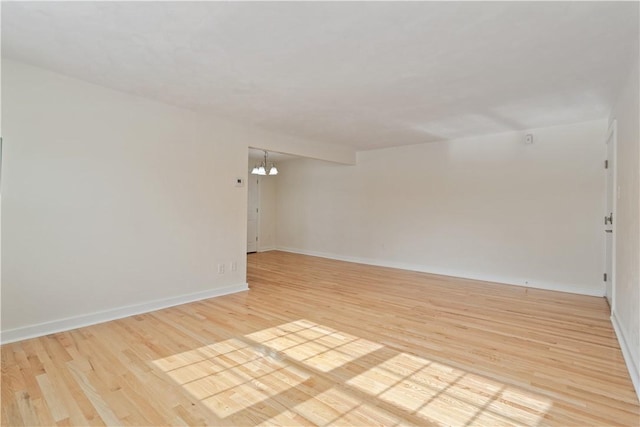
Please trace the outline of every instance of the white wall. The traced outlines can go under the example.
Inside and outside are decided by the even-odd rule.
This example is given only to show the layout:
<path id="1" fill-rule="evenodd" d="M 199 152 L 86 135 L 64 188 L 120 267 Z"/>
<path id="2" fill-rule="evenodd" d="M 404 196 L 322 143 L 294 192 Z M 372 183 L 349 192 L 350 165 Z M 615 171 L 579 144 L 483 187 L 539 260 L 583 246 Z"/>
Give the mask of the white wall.
<path id="1" fill-rule="evenodd" d="M 278 246 L 285 250 L 450 275 L 602 296 L 604 292 L 603 275 L 603 257 L 604 169 L 606 120 L 573 125 L 372 151 L 359 152 L 357 166 L 344 166 L 309 160 L 296 160 L 283 163 L 278 178 Z M 524 133 L 534 133 L 535 144 L 524 145 Z"/>
<path id="2" fill-rule="evenodd" d="M 640 91 L 640 73 L 637 56 L 635 64 L 631 69 L 629 76 L 609 120 L 615 120 L 617 129 L 617 166 L 616 171 L 619 193 L 617 201 L 615 221 L 616 245 L 615 281 L 612 317 L 636 390 L 640 397 L 640 225 L 640 109 L 639 105 Z"/>
<path id="3" fill-rule="evenodd" d="M 70 328 L 246 288 L 246 187 L 235 187 L 235 178 L 246 176 L 247 146 L 276 146 L 318 157 L 348 162 L 351 151 L 293 138 L 210 117 L 201 117 L 191 112 L 121 93 L 20 63 L 2 59 L 2 116 L 4 144 L 2 191 L 2 342 L 6 342 Z M 217 274 L 217 264 L 225 264 L 225 274 Z M 237 262 L 237 271 L 232 271 L 231 262 Z"/>
<path id="4" fill-rule="evenodd" d="M 259 220 L 260 224 L 259 231 L 258 251 L 266 251 L 275 249 L 276 245 L 276 229 L 277 197 L 276 193 L 277 189 L 277 182 L 278 176 L 261 176 L 259 180 L 259 185 L 260 213 Z M 279 168 L 281 163 L 277 164 Z"/>
<path id="5" fill-rule="evenodd" d="M 2 108 L 4 140 L 2 266 L 2 322 L 3 338 L 38 332 L 37 326 L 71 317 L 89 316 L 98 312 L 196 293 L 237 290 L 246 286 L 245 270 L 246 188 L 234 187 L 234 178 L 245 174 L 246 145 L 239 144 L 226 129 L 219 129 L 191 113 L 67 78 L 35 68 L 4 60 L 2 77 Z M 228 269 L 224 275 L 217 275 L 217 263 L 225 263 Z M 237 272 L 230 271 L 230 262 L 238 262 Z"/>

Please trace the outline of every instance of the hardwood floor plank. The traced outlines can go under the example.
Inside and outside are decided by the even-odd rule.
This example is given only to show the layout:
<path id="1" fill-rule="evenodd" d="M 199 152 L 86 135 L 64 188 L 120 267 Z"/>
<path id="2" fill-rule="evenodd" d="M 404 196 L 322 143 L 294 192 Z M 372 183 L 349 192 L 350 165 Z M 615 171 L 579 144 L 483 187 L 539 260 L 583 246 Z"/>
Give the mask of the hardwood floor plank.
<path id="1" fill-rule="evenodd" d="M 69 415 L 69 422 L 73 425 L 97 425 L 92 422 L 94 412 L 92 408 L 85 412 L 81 409 L 86 407 L 87 397 L 83 394 L 75 381 L 67 370 L 65 362 L 57 360 L 55 354 L 49 354 L 42 342 L 46 340 L 55 339 L 53 335 L 29 340 L 42 363 L 52 388 L 52 393 L 62 404 L 65 410 Z M 65 422 L 63 420 L 57 422 Z"/>
<path id="2" fill-rule="evenodd" d="M 38 425 L 39 421 L 38 416 L 30 398 L 29 393 L 25 391 L 22 391 L 15 394 L 15 400 L 22 419 L 25 425 L 30 426 Z"/>
<path id="3" fill-rule="evenodd" d="M 640 408 L 609 319 L 606 303 L 598 298 L 348 263 L 275 251 L 248 255 L 249 291 L 2 346 L 2 425 L 200 425 L 223 426 L 252 425 L 421 425 L 534 425 L 640 425 Z"/>

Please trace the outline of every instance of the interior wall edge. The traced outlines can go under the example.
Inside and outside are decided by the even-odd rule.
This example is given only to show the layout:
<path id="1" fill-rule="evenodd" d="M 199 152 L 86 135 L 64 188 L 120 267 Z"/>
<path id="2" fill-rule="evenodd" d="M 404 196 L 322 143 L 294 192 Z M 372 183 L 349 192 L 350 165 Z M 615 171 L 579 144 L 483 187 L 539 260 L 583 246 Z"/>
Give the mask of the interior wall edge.
<path id="1" fill-rule="evenodd" d="M 71 330 L 136 315 L 184 304 L 249 290 L 248 283 L 242 284 L 232 285 L 200 292 L 192 293 L 161 299 L 146 302 L 67 318 L 6 330 L 0 331 L 0 344 L 4 344 Z"/>
<path id="2" fill-rule="evenodd" d="M 611 318 L 612 325 L 620 346 L 628 371 L 636 392 L 639 402 L 640 400 L 640 374 L 637 361 L 633 361 L 633 353 L 630 348 L 624 330 L 617 317 L 615 311 L 612 311 Z"/>
<path id="3" fill-rule="evenodd" d="M 350 166 L 355 165 L 357 159 L 356 150 L 348 146 L 342 146 L 325 142 L 321 142 L 306 140 L 281 133 L 274 133 L 261 128 L 256 128 L 264 135 L 269 135 L 274 137 L 259 140 L 248 144 L 249 149 L 250 148 L 309 158 Z"/>
<path id="4" fill-rule="evenodd" d="M 539 282 L 525 284 L 513 278 L 497 276 L 489 276 L 485 275 L 459 271 L 438 269 L 436 267 L 393 261 L 341 255 L 329 253 L 312 251 L 288 247 L 278 246 L 276 250 L 293 253 L 350 262 L 382 267 L 394 268 L 438 275 L 509 285 L 576 294 L 597 297 L 604 297 L 603 292 L 594 292 L 574 284 Z"/>

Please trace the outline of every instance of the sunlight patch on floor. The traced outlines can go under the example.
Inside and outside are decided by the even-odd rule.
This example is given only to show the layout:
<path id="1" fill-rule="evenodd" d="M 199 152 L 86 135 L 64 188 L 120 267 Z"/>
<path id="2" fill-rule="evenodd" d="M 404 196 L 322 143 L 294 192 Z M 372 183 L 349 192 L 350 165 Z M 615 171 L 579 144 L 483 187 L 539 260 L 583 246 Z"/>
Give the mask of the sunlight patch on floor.
<path id="1" fill-rule="evenodd" d="M 448 425 L 488 424 L 537 426 L 553 404 L 548 399 L 502 383 L 424 358 L 400 352 L 356 336 L 305 320 L 299 320 L 155 360 L 153 364 L 220 418 L 225 418 L 246 410 L 247 419 L 253 419 L 251 411 L 259 411 L 265 425 L 315 424 L 322 425 L 404 425 L 407 417 L 416 423 L 427 422 Z"/>
<path id="2" fill-rule="evenodd" d="M 310 374 L 286 363 L 276 357 L 268 357 L 269 352 L 233 338 L 228 340 L 154 361 L 155 365 L 166 373 L 172 380 L 181 385 L 195 398 L 199 400 L 219 417 L 223 418 L 267 399 L 272 396 L 292 388 L 310 378 Z"/>
<path id="3" fill-rule="evenodd" d="M 468 423 L 499 425 L 511 424 L 536 426 L 553 404 L 549 399 L 519 390 L 490 379 L 419 357 L 402 353 L 398 355 L 350 379 L 346 383 L 381 400 L 418 415 L 424 419 L 450 425 L 459 424 L 461 419 L 466 419 Z"/>
<path id="4" fill-rule="evenodd" d="M 324 372 L 328 372 L 380 348 L 383 346 L 370 341 L 304 320 L 298 321 L 246 335 L 246 338 L 278 351 L 290 358 L 303 363 L 307 366 Z"/>

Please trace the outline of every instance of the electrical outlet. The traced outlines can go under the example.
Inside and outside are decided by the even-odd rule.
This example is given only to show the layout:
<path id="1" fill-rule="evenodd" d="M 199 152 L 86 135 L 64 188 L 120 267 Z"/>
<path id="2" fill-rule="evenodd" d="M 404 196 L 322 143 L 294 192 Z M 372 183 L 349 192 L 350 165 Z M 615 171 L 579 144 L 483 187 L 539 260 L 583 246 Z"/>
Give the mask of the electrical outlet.
<path id="1" fill-rule="evenodd" d="M 224 274 L 225 270 L 225 265 L 223 264 L 218 264 L 218 274 Z"/>
<path id="2" fill-rule="evenodd" d="M 231 264 L 231 271 L 233 272 L 237 271 L 237 262 L 233 261 Z"/>

